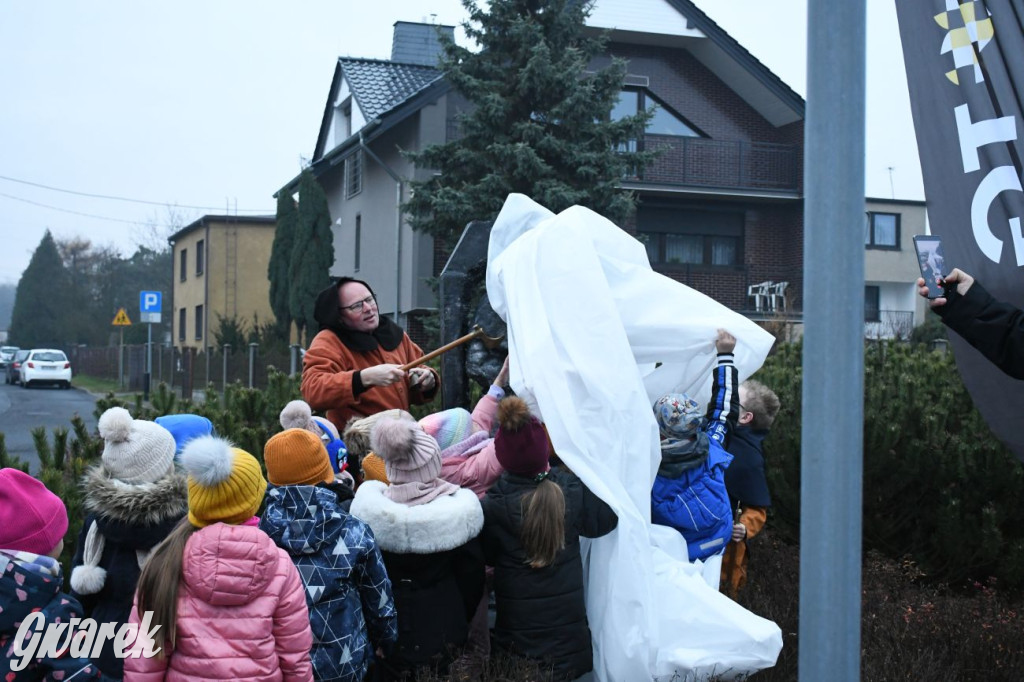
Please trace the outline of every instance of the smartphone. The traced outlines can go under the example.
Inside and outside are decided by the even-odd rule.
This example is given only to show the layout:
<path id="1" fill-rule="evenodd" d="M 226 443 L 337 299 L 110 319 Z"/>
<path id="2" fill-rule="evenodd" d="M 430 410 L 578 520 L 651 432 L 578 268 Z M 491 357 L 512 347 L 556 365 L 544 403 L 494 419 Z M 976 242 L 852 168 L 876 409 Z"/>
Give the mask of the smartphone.
<path id="1" fill-rule="evenodd" d="M 935 299 L 946 296 L 942 283 L 946 272 L 944 255 L 940 237 L 933 235 L 915 235 L 913 239 L 922 277 L 925 281 L 928 288 L 928 299 Z"/>

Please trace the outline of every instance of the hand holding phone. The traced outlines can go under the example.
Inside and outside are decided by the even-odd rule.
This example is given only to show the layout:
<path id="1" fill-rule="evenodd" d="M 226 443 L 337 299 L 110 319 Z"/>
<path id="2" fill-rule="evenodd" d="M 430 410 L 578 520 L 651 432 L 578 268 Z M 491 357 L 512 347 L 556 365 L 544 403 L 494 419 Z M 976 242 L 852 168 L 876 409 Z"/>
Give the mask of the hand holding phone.
<path id="1" fill-rule="evenodd" d="M 945 264 L 941 241 L 940 237 L 933 235 L 916 235 L 913 239 L 921 273 L 928 290 L 927 298 L 931 300 L 946 297 L 947 293 L 944 287 Z"/>

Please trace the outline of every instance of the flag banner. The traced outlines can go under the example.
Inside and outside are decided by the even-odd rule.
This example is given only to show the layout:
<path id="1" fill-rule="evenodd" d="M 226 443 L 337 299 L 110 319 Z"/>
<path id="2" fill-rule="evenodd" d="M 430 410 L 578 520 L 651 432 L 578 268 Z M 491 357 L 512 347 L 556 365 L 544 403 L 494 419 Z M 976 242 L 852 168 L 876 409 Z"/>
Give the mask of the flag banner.
<path id="1" fill-rule="evenodd" d="M 1024 148 L 1024 0 L 897 0 L 896 4 L 912 110 L 923 175 L 930 231 L 942 239 L 947 273 L 955 266 L 976 277 L 995 298 L 1024 308 L 1024 196 L 1021 161 Z M 950 333 L 958 369 L 974 401 L 994 433 L 1024 460 L 1024 432 L 1017 421 L 1024 402 L 1024 381 L 1009 378 L 955 333 Z"/>

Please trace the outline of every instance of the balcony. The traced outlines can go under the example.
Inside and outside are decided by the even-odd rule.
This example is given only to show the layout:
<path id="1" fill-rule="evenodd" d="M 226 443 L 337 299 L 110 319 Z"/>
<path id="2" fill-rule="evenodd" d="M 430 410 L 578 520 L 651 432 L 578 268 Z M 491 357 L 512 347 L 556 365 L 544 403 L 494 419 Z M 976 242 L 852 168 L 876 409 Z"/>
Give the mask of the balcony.
<path id="1" fill-rule="evenodd" d="M 909 339 L 914 327 L 914 311 L 879 310 L 868 307 L 865 311 L 865 338 L 872 339 L 894 339 L 905 340 Z"/>
<path id="2" fill-rule="evenodd" d="M 777 192 L 798 192 L 800 179 L 798 147 L 794 145 L 760 142 L 716 140 L 704 138 L 653 135 L 645 135 L 644 150 L 661 150 L 660 154 L 644 171 L 640 176 L 626 179 L 654 185 L 678 185 L 737 190 L 761 190 Z"/>

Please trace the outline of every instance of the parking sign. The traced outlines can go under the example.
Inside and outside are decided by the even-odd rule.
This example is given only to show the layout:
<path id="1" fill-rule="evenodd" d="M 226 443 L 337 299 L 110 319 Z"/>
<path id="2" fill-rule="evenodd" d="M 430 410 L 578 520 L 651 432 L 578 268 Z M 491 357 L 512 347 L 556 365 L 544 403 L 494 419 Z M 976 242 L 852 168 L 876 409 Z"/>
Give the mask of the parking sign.
<path id="1" fill-rule="evenodd" d="M 162 300 L 162 292 L 158 291 L 140 291 L 140 320 L 144 323 L 153 323 L 157 324 L 161 322 Z"/>

